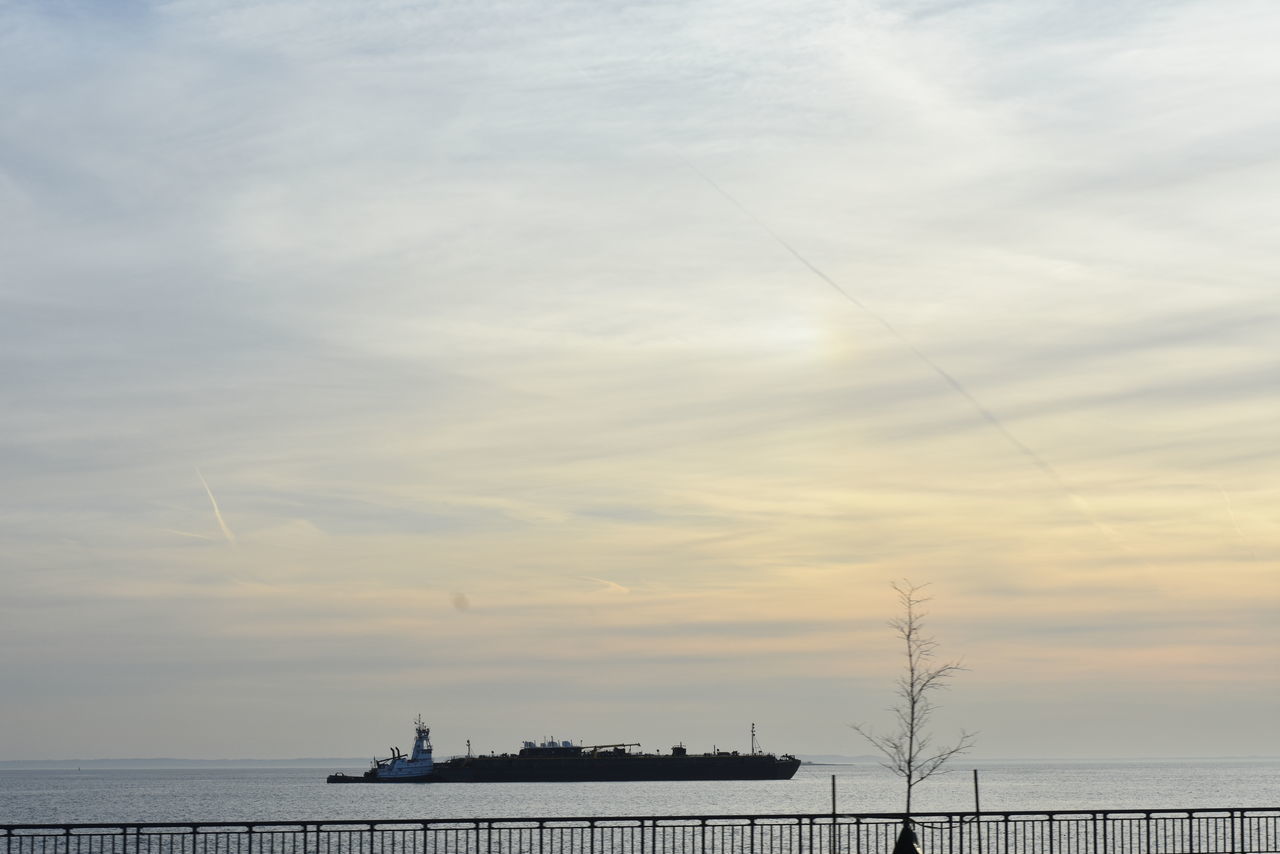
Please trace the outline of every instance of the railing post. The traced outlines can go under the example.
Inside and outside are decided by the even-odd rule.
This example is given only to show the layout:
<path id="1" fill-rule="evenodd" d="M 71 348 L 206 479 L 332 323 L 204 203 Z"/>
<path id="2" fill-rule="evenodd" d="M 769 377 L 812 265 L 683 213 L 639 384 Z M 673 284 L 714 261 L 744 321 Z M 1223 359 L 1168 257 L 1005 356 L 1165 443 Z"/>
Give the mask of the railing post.
<path id="1" fill-rule="evenodd" d="M 840 854 L 839 849 L 839 844 L 837 832 L 837 807 L 836 784 L 836 775 L 832 773 L 831 780 L 831 843 L 830 847 L 832 854 Z"/>

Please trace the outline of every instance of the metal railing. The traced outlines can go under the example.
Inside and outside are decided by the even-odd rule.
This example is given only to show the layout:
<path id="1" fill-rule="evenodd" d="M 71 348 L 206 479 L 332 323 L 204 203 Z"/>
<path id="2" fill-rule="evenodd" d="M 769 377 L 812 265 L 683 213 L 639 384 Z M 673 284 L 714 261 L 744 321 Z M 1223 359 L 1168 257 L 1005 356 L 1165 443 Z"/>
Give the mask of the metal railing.
<path id="1" fill-rule="evenodd" d="M 903 822 L 901 814 L 824 815 L 806 815 L 469 819 L 304 822 L 209 822 L 0 825 L 0 854 L 890 854 Z M 1263 854 L 1280 853 L 1280 809 L 1225 809 L 1179 810 L 1057 811 L 919 814 L 912 818 L 922 854 Z"/>

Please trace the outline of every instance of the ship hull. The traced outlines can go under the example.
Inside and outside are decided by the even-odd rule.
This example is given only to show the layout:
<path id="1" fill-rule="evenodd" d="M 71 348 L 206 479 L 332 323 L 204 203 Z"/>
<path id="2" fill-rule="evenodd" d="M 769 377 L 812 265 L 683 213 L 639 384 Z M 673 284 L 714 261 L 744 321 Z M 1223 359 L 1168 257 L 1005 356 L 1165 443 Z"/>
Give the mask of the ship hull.
<path id="1" fill-rule="evenodd" d="M 523 782 L 593 782 L 759 780 L 791 780 L 801 764 L 795 758 L 758 755 L 661 756 L 629 754 L 625 756 L 599 756 L 528 758 L 512 756 L 457 758 L 435 764 L 431 774 L 416 777 L 400 776 L 393 777 L 332 775 L 327 780 L 331 783 L 500 783 Z"/>
<path id="2" fill-rule="evenodd" d="M 424 775 L 388 777 L 379 777 L 375 775 L 354 776 L 343 773 L 329 775 L 326 782 L 342 784 L 349 783 L 418 783 L 437 782 L 431 774 Z"/>
<path id="3" fill-rule="evenodd" d="M 618 758 L 585 757 L 570 759 L 481 758 L 470 760 L 453 760 L 437 765 L 434 772 L 438 782 L 478 783 L 489 782 L 610 782 L 643 781 L 752 780 L 780 780 L 792 778 L 799 766 L 799 760 L 778 759 L 771 756 L 736 756 L 678 757 L 641 755 Z"/>

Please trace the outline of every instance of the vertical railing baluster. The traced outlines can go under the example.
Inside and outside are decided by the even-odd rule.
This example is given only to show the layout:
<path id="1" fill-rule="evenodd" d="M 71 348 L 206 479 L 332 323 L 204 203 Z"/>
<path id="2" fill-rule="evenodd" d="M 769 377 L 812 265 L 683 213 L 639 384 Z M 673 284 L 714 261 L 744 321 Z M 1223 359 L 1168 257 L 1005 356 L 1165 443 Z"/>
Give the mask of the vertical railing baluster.
<path id="1" fill-rule="evenodd" d="M 0 825 L 0 854 L 824 854 L 889 854 L 902 821 L 886 814 L 816 814 L 792 815 L 653 817 L 534 818 L 508 822 L 492 819 L 393 821 L 362 821 L 329 827 L 318 821 L 188 824 Z M 1219 809 L 1106 811 L 1102 810 L 996 813 L 945 813 L 924 819 L 917 827 L 925 854 L 1238 854 L 1280 851 L 1280 810 Z"/>

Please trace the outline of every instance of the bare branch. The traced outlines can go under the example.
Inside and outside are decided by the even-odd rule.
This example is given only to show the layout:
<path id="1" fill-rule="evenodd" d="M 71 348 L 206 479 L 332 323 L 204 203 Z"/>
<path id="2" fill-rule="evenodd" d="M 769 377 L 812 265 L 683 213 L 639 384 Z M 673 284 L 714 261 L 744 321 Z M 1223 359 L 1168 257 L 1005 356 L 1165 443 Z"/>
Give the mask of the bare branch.
<path id="1" fill-rule="evenodd" d="M 936 707 L 931 699 L 934 692 L 947 688 L 952 677 L 966 668 L 958 661 L 933 664 L 938 645 L 934 638 L 923 634 L 923 619 L 926 615 L 919 607 L 930 599 L 921 593 L 926 585 L 915 585 L 906 580 L 892 583 L 904 614 L 887 622 L 904 644 L 905 662 L 904 671 L 896 680 L 895 689 L 899 702 L 891 709 L 897 724 L 897 731 L 889 735 L 878 735 L 862 723 L 850 726 L 885 757 L 881 765 L 903 779 L 906 785 L 906 815 L 911 815 L 912 791 L 917 784 L 945 771 L 945 763 L 972 747 L 976 737 L 973 733 L 963 732 L 955 743 L 935 749 L 926 725 Z"/>

